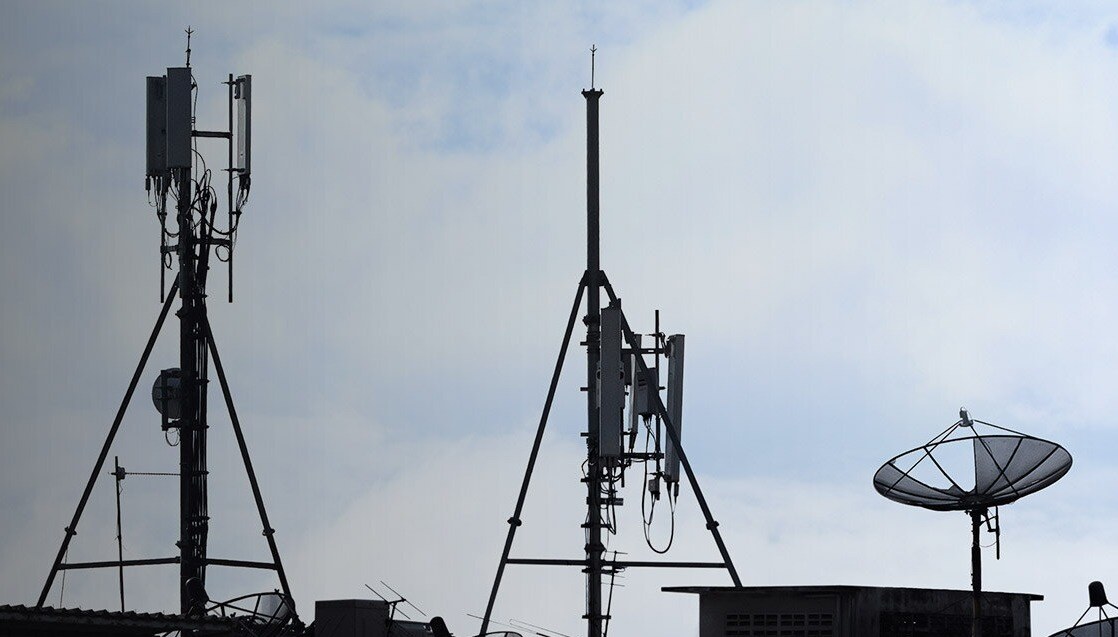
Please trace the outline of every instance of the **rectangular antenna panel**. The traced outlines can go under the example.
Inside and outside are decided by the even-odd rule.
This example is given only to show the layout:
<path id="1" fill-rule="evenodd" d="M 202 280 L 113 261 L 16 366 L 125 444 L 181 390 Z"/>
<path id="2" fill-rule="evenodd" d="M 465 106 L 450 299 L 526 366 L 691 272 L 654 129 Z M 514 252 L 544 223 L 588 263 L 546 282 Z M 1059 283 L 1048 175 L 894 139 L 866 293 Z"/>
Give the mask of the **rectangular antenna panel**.
<path id="1" fill-rule="evenodd" d="M 192 89 L 191 69 L 186 67 L 167 68 L 166 85 L 166 164 L 168 168 L 189 168 L 192 164 Z"/>
<path id="2" fill-rule="evenodd" d="M 638 367 L 636 360 L 641 344 L 642 336 L 639 334 L 634 334 L 633 352 L 628 356 L 624 358 L 625 368 L 624 366 L 625 383 L 629 388 L 629 431 L 637 430 L 639 424 L 635 408 L 638 388 Z"/>
<path id="3" fill-rule="evenodd" d="M 635 367 L 634 356 L 630 355 L 623 358 L 624 364 L 624 382 L 627 387 L 633 384 L 633 375 Z M 639 350 L 642 338 L 642 335 L 634 333 L 635 347 Z M 623 338 L 623 345 L 624 343 L 624 336 Z"/>
<path id="4" fill-rule="evenodd" d="M 163 76 L 146 77 L 146 175 L 150 177 L 162 176 L 166 170 L 166 105 L 165 94 L 166 80 Z"/>
<path id="5" fill-rule="evenodd" d="M 666 410 L 677 439 L 681 440 L 683 389 L 684 355 L 684 335 L 678 334 L 667 337 L 668 376 L 667 385 L 667 399 Z M 666 436 L 665 447 L 665 464 L 664 473 L 667 480 L 672 483 L 678 483 L 679 479 L 680 460 L 677 446 L 673 444 L 670 437 Z"/>
<path id="6" fill-rule="evenodd" d="M 635 352 L 630 356 L 633 379 L 630 396 L 630 430 L 639 430 L 641 417 L 650 417 L 655 414 L 651 393 L 658 391 L 658 373 L 656 368 L 649 367 L 647 374 L 641 372 L 637 360 L 640 355 L 639 352 Z M 637 334 L 638 344 L 641 337 Z"/>
<path id="7" fill-rule="evenodd" d="M 250 174 L 251 142 L 251 75 L 243 75 L 236 78 L 234 93 L 237 106 L 236 155 L 236 162 L 234 168 L 246 177 Z"/>
<path id="8" fill-rule="evenodd" d="M 620 456 L 622 451 L 622 428 L 624 417 L 625 389 L 624 384 L 624 366 L 622 350 L 621 308 L 612 306 L 601 310 L 601 344 L 598 380 L 599 431 L 598 442 L 599 456 L 603 458 L 615 458 Z"/>

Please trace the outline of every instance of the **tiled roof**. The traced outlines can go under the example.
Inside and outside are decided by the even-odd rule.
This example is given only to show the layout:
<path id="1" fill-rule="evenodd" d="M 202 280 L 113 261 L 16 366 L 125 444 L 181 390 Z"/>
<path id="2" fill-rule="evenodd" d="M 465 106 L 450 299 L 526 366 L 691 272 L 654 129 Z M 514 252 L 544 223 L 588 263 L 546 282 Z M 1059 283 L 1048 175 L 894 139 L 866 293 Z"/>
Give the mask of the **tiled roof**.
<path id="1" fill-rule="evenodd" d="M 0 636 L 12 634 L 55 634 L 63 631 L 67 634 L 106 634 L 107 630 L 117 635 L 149 635 L 159 632 L 185 629 L 223 633 L 231 633 L 237 629 L 238 622 L 230 618 L 210 617 L 188 617 L 175 614 L 109 611 L 74 608 L 37 607 L 18 605 L 0 605 Z"/>

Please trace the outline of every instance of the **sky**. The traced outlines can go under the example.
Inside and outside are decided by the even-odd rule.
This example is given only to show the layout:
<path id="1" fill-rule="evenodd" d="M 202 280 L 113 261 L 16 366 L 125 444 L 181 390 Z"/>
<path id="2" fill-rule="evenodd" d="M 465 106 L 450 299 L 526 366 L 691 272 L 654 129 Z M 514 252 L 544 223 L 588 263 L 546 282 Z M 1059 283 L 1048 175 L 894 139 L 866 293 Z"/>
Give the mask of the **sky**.
<path id="1" fill-rule="evenodd" d="M 1063 481 L 1002 510 L 1002 559 L 985 552 L 986 588 L 1045 595 L 1032 607 L 1034 635 L 1047 635 L 1080 617 L 1090 580 L 1118 584 L 1118 471 L 1111 460 L 1118 445 L 1118 258 L 1113 237 L 1118 236 L 1118 9 L 1112 3 L 998 2 L 419 2 L 74 3 L 8 1 L 0 10 L 0 603 L 34 603 L 159 308 L 158 225 L 144 193 L 144 77 L 184 63 L 185 29 L 190 24 L 200 127 L 221 127 L 227 73 L 254 75 L 253 187 L 237 243 L 235 303 L 226 304 L 224 275 L 211 279 L 210 315 L 297 604 L 309 621 L 315 600 L 370 597 L 363 585 L 387 582 L 460 635 L 473 634 L 486 600 L 570 306 L 585 263 L 585 101 L 594 44 L 601 101 L 602 263 L 637 330 L 650 332 L 657 308 L 665 331 L 688 335 L 684 443 L 745 585 L 843 584 L 965 589 L 970 584 L 967 517 L 900 506 L 873 492 L 871 475 L 887 458 L 923 443 L 954 422 L 962 405 L 978 418 L 1063 443 L 1076 461 Z M 583 357 L 572 347 L 513 552 L 526 558 L 582 556 Z M 214 395 L 210 449 L 211 556 L 268 557 L 229 425 Z M 659 587 L 730 584 L 725 572 L 629 571 L 614 596 L 611 634 L 697 634 L 698 600 Z M 494 617 L 580 634 L 584 589 L 578 570 L 509 567 Z M 171 555 L 176 537 L 176 484 L 168 478 L 131 476 L 122 489 L 125 558 Z M 159 341 L 112 452 L 129 471 L 173 471 L 178 451 L 167 447 L 146 391 L 159 369 L 176 364 L 174 337 Z M 115 557 L 113 481 L 102 475 L 69 551 L 73 561 Z M 49 603 L 112 609 L 117 595 L 113 573 L 70 573 Z M 129 606 L 172 611 L 177 604 L 174 567 L 129 571 Z M 717 558 L 690 490 L 682 489 L 672 559 Z M 630 486 L 610 549 L 645 559 L 637 490 Z M 207 582 L 214 599 L 277 586 L 268 575 L 213 569 Z"/>

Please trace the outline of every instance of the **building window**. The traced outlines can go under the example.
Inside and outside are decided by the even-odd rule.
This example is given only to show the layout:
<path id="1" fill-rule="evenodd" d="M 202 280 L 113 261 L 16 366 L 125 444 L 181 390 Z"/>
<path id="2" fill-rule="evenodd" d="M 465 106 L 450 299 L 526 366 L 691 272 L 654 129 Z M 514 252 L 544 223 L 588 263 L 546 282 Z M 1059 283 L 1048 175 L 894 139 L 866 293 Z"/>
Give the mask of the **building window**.
<path id="1" fill-rule="evenodd" d="M 764 613 L 756 614 L 743 613 L 739 614 L 727 614 L 726 619 L 726 637 L 834 637 L 833 615 L 829 613 Z"/>
<path id="2" fill-rule="evenodd" d="M 884 612 L 880 613 L 880 637 L 921 637 L 925 636 L 946 637 L 971 637 L 971 626 L 972 618 L 970 614 L 942 613 Z M 1001 616 L 986 616 L 982 620 L 984 637 L 1013 637 L 1013 621 L 1011 617 Z"/>

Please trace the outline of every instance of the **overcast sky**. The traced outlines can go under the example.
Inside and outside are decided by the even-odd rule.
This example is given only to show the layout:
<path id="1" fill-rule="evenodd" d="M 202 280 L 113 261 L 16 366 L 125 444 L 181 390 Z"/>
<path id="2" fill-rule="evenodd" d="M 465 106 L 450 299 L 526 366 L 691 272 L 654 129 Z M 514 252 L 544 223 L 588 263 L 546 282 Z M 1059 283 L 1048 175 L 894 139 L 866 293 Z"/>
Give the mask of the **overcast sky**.
<path id="1" fill-rule="evenodd" d="M 1118 588 L 1118 391 L 1118 188 L 1118 9 L 1111 3 L 976 2 L 308 3 L 8 3 L 0 13 L 0 602 L 33 604 L 158 310 L 158 224 L 143 192 L 144 77 L 184 63 L 184 27 L 192 24 L 200 128 L 221 127 L 227 73 L 254 75 L 254 175 L 237 249 L 236 303 L 224 304 L 224 276 L 212 276 L 210 313 L 298 605 L 309 621 L 315 599 L 367 597 L 363 584 L 386 581 L 466 636 L 484 606 L 569 307 L 585 262 L 584 100 L 591 44 L 597 44 L 602 134 L 602 261 L 635 327 L 649 332 L 657 308 L 667 332 L 687 334 L 685 443 L 746 585 L 839 584 L 965 588 L 970 584 L 967 517 L 899 506 L 875 494 L 870 479 L 880 463 L 947 428 L 963 405 L 976 417 L 1064 443 L 1076 464 L 1061 483 L 1003 510 L 1002 560 L 986 550 L 986 588 L 1045 595 L 1033 608 L 1034 634 L 1045 635 L 1075 620 L 1087 606 L 1086 583 L 1098 579 Z M 582 556 L 583 352 L 572 349 L 514 554 L 539 557 Z M 267 554 L 224 411 L 211 415 L 211 555 L 263 559 Z M 658 592 L 662 585 L 729 584 L 719 572 L 641 571 L 614 593 L 613 635 L 697 635 L 697 599 Z M 578 570 L 510 568 L 495 614 L 580 634 L 584 590 Z M 132 476 L 123 485 L 126 558 L 175 554 L 177 487 L 172 479 Z M 147 390 L 159 369 L 176 365 L 176 340 L 169 334 L 155 351 L 113 452 L 130 471 L 175 471 Z M 103 476 L 72 545 L 70 560 L 115 558 L 112 480 Z M 127 598 L 138 609 L 175 609 L 175 568 L 130 571 Z M 709 560 L 717 556 L 689 490 L 683 490 L 673 558 Z M 113 573 L 70 573 L 60 603 L 111 609 L 116 598 Z M 212 568 L 208 583 L 214 599 L 276 586 L 267 576 Z M 637 493 L 631 487 L 612 549 L 644 557 Z"/>

